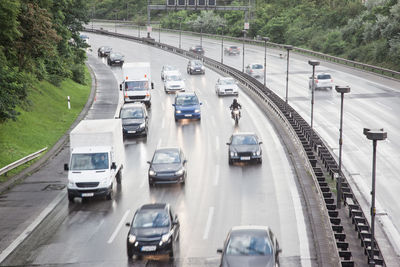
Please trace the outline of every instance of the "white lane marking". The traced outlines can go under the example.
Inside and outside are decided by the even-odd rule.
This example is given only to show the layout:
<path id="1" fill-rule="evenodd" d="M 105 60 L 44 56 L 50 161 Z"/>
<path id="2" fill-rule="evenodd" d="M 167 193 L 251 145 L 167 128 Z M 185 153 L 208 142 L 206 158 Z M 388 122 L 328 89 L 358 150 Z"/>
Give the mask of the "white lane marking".
<path id="1" fill-rule="evenodd" d="M 157 148 L 159 148 L 161 146 L 161 142 L 162 140 L 160 138 L 157 144 Z"/>
<path id="2" fill-rule="evenodd" d="M 382 107 L 390 110 L 394 110 L 392 108 L 388 106 L 383 104 L 380 102 L 376 101 L 377 104 Z"/>
<path id="3" fill-rule="evenodd" d="M 357 122 L 361 122 L 361 120 L 356 116 L 349 112 L 345 112 L 346 115 L 352 117 L 353 119 L 359 121 Z"/>
<path id="4" fill-rule="evenodd" d="M 216 136 L 216 149 L 218 153 L 220 147 L 219 136 Z"/>
<path id="5" fill-rule="evenodd" d="M 213 215 L 214 211 L 214 207 L 210 207 L 209 210 L 208 217 L 205 229 L 203 236 L 203 240 L 208 239 L 208 236 L 211 225 Z"/>
<path id="6" fill-rule="evenodd" d="M 163 103 L 160 105 L 162 106 L 162 110 L 165 111 L 165 104 Z"/>
<path id="7" fill-rule="evenodd" d="M 4 250 L 1 252 L 0 257 L 0 263 L 4 261 L 25 239 L 29 236 L 31 232 L 33 232 L 44 219 L 55 207 L 57 205 L 61 202 L 60 201 L 66 197 L 66 192 L 64 191 L 59 194 L 56 197 L 40 214 L 15 240 Z"/>
<path id="8" fill-rule="evenodd" d="M 220 167 L 217 163 L 216 168 L 216 173 L 214 181 L 214 186 L 217 186 L 219 181 L 220 171 Z"/>
<path id="9" fill-rule="evenodd" d="M 162 122 L 161 128 L 164 129 L 165 127 L 165 117 L 163 117 Z"/>
<path id="10" fill-rule="evenodd" d="M 125 213 L 118 225 L 117 227 L 111 236 L 107 243 L 110 244 L 113 242 L 116 236 L 120 230 L 126 219 L 130 212 L 129 208 Z"/>
<path id="11" fill-rule="evenodd" d="M 215 117 L 213 116 L 211 118 L 211 122 L 214 129 L 217 125 L 216 124 L 216 122 Z"/>
<path id="12" fill-rule="evenodd" d="M 329 101 L 325 101 L 327 102 L 331 105 L 334 105 L 333 101 L 327 100 Z"/>

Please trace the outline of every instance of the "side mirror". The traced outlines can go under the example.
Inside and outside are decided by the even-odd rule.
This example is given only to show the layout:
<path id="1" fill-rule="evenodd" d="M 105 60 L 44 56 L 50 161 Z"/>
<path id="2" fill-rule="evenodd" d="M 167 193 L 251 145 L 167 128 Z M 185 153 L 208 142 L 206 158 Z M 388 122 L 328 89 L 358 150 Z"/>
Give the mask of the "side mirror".
<path id="1" fill-rule="evenodd" d="M 229 141 L 228 143 L 227 141 L 226 145 L 230 145 Z"/>
<path id="2" fill-rule="evenodd" d="M 130 227 L 130 223 L 128 222 L 126 222 L 125 226 Z"/>
<path id="3" fill-rule="evenodd" d="M 263 144 L 263 142 L 261 141 L 259 141 L 259 144 Z"/>
<path id="4" fill-rule="evenodd" d="M 149 164 L 151 164 L 151 162 L 149 161 L 146 162 Z"/>
<path id="5" fill-rule="evenodd" d="M 68 171 L 69 169 L 69 167 L 67 163 L 65 163 L 64 166 L 64 171 Z"/>
<path id="6" fill-rule="evenodd" d="M 120 91 L 122 91 L 122 84 L 118 85 L 120 86 Z"/>
<path id="7" fill-rule="evenodd" d="M 278 255 L 280 253 L 282 253 L 282 249 L 280 247 L 277 251 Z"/>
<path id="8" fill-rule="evenodd" d="M 110 168 L 115 170 L 117 167 L 115 162 L 112 162 L 111 166 L 112 167 Z"/>
<path id="9" fill-rule="evenodd" d="M 119 119 L 119 117 L 114 117 L 115 119 Z"/>
<path id="10" fill-rule="evenodd" d="M 175 103 L 171 105 L 175 107 L 177 105 Z"/>
<path id="11" fill-rule="evenodd" d="M 223 250 L 221 249 L 217 249 L 217 253 L 220 254 L 222 254 Z"/>
<path id="12" fill-rule="evenodd" d="M 201 102 L 198 104 L 202 105 L 204 103 Z"/>
<path id="13" fill-rule="evenodd" d="M 186 164 L 187 162 L 187 160 L 185 158 L 183 161 L 183 164 Z"/>
<path id="14" fill-rule="evenodd" d="M 155 83 L 151 82 L 151 89 L 154 89 L 154 84 Z"/>

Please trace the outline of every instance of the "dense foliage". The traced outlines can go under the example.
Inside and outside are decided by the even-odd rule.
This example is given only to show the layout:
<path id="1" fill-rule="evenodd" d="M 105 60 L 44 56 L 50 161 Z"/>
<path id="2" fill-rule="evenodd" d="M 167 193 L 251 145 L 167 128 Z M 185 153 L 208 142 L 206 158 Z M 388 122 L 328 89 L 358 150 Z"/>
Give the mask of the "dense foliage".
<path id="1" fill-rule="evenodd" d="M 295 45 L 313 50 L 362 62 L 385 67 L 399 71 L 400 67 L 400 2 L 395 0 L 255 0 L 250 0 L 254 7 L 251 11 L 249 37 L 268 36 L 272 42 Z M 188 30 L 231 35 L 236 37 L 241 36 L 245 17 L 243 11 L 184 11 L 152 11 L 151 15 L 154 21 L 161 21 L 161 27 Z M 90 0 L 94 18 L 119 19 L 126 19 L 143 25 L 146 21 L 147 0 Z M 216 0 L 218 5 L 247 5 L 249 0 Z M 166 0 L 151 0 L 151 4 L 165 4 Z"/>
<path id="2" fill-rule="evenodd" d="M 82 48 L 86 46 L 79 37 L 79 32 L 82 28 L 82 22 L 88 22 L 86 0 L 0 0 L 0 7 L 0 123 L 10 119 L 15 119 L 18 114 L 16 106 L 24 106 L 27 95 L 27 88 L 36 80 L 47 80 L 56 85 L 66 78 L 72 78 L 78 82 L 84 82 L 84 70 L 85 52 Z"/>

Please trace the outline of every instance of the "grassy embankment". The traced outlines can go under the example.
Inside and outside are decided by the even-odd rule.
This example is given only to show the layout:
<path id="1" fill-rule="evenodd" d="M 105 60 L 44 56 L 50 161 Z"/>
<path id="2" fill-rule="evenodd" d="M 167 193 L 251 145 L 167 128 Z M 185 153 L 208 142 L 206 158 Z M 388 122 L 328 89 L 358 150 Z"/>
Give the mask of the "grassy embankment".
<path id="1" fill-rule="evenodd" d="M 45 147 L 51 148 L 68 129 L 79 114 L 87 101 L 90 92 L 91 84 L 91 80 L 90 73 L 86 69 L 85 78 L 85 86 L 68 79 L 62 82 L 59 88 L 54 86 L 46 81 L 39 82 L 29 89 L 28 96 L 29 105 L 24 109 L 20 108 L 16 109 L 21 113 L 18 117 L 16 121 L 8 121 L 0 125 L 0 168 L 41 149 Z M 32 161 L 17 168 L 5 175 L 0 176 L 0 182 L 3 182 L 34 162 Z M 68 110 L 67 101 L 67 96 L 70 96 L 72 109 Z"/>

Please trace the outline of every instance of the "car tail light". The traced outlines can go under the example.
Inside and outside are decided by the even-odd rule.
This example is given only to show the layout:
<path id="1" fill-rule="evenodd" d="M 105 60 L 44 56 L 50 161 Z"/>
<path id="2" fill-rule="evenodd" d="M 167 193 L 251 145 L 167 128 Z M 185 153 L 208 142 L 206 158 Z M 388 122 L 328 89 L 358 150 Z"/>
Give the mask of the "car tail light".
<path id="1" fill-rule="evenodd" d="M 315 79 L 315 83 L 318 83 L 318 79 Z"/>
<path id="2" fill-rule="evenodd" d="M 149 97 L 151 95 L 148 93 L 146 93 L 146 97 Z"/>

